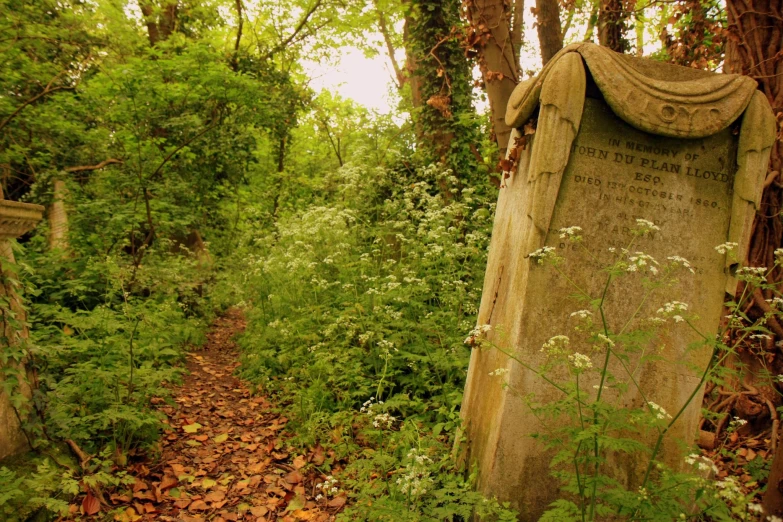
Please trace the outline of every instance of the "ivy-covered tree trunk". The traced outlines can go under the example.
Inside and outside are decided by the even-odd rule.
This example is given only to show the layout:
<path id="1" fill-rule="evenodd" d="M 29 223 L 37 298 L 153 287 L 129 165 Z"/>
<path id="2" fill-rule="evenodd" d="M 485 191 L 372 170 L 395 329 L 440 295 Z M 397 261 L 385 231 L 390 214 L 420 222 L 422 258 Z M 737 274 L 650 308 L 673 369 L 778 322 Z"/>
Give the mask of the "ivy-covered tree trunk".
<path id="1" fill-rule="evenodd" d="M 423 104 L 418 115 L 417 127 L 419 148 L 424 153 L 426 161 L 438 163 L 448 168 L 463 182 L 467 173 L 476 172 L 476 163 L 473 149 L 479 141 L 476 115 L 472 103 L 472 80 L 470 67 L 459 40 L 464 37 L 459 0 L 412 0 L 411 5 L 413 11 L 408 32 L 410 40 L 410 49 L 415 67 L 411 75 L 417 79 Z M 448 198 L 449 194 L 444 191 L 444 196 Z"/>
<path id="2" fill-rule="evenodd" d="M 602 0 L 598 18 L 598 36 L 600 45 L 607 47 L 619 53 L 625 53 L 629 48 L 628 41 L 625 36 L 626 29 L 626 22 L 629 15 L 623 4 L 623 0 Z"/>
<path id="3" fill-rule="evenodd" d="M 759 83 L 759 90 L 766 95 L 780 124 L 783 120 L 783 0 L 727 0 L 728 34 L 725 63 L 726 72 L 744 74 L 753 78 Z M 783 164 L 783 146 L 780 133 L 772 151 L 761 206 L 754 223 L 748 257 L 745 261 L 749 266 L 775 267 L 775 250 L 783 245 L 783 224 L 780 219 L 783 208 L 783 184 L 780 175 Z M 775 454 L 764 500 L 764 506 L 769 515 L 783 515 L 783 453 L 778 422 L 774 422 L 773 427 L 779 429 L 771 437 L 777 437 L 777 450 Z M 754 292 L 752 306 L 747 313 L 754 320 L 772 311 L 766 300 L 774 297 L 771 290 Z M 771 338 L 766 349 L 772 360 L 767 360 L 770 370 L 774 373 L 781 368 L 779 349 Z M 769 282 L 780 282 L 783 278 L 783 270 L 777 266 L 767 278 Z M 771 324 L 775 319 L 769 319 L 767 326 L 773 331 L 780 330 L 780 324 Z M 774 420 L 778 413 L 771 411 Z"/>

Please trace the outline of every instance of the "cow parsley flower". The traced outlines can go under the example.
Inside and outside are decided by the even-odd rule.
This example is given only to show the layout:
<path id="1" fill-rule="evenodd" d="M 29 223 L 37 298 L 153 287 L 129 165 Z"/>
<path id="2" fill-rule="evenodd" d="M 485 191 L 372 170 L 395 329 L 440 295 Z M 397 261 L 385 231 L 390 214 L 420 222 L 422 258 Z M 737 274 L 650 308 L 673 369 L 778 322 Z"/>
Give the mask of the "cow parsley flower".
<path id="1" fill-rule="evenodd" d="M 660 231 L 660 227 L 656 225 L 652 221 L 645 219 L 640 219 L 636 218 L 636 226 L 634 231 L 637 235 L 641 235 L 648 232 Z"/>
<path id="2" fill-rule="evenodd" d="M 397 419 L 393 416 L 387 413 L 376 414 L 373 421 L 373 427 L 380 429 L 391 429 Z"/>
<path id="3" fill-rule="evenodd" d="M 663 407 L 653 402 L 648 401 L 648 405 L 657 419 L 662 420 L 667 418 L 669 419 L 673 418 L 665 410 Z"/>
<path id="4" fill-rule="evenodd" d="M 535 260 L 539 264 L 544 264 L 545 261 L 551 260 L 553 261 L 557 259 L 555 248 L 548 246 L 544 246 L 529 254 L 530 258 Z"/>
<path id="5" fill-rule="evenodd" d="M 544 343 L 540 351 L 550 357 L 565 354 L 571 341 L 567 336 L 561 335 L 556 335 Z"/>
<path id="6" fill-rule="evenodd" d="M 401 493 L 414 497 L 420 497 L 427 493 L 428 489 L 434 483 L 427 465 L 432 463 L 430 458 L 425 455 L 420 455 L 417 449 L 412 449 L 407 456 L 408 463 L 406 465 L 404 472 L 396 481 Z"/>
<path id="7" fill-rule="evenodd" d="M 592 312 L 588 310 L 578 310 L 580 311 L 571 312 L 570 317 L 575 317 L 583 320 L 588 318 L 592 316 Z"/>
<path id="8" fill-rule="evenodd" d="M 666 303 L 660 308 L 657 311 L 658 314 L 667 315 L 671 315 L 680 312 L 684 312 L 688 310 L 688 304 L 678 301 L 672 301 Z"/>
<path id="9" fill-rule="evenodd" d="M 465 339 L 463 343 L 471 346 L 475 346 L 492 328 L 490 324 L 485 324 L 481 325 L 477 325 L 471 330 Z"/>
<path id="10" fill-rule="evenodd" d="M 610 338 L 607 336 L 603 334 L 599 333 L 597 336 L 598 340 L 602 342 L 604 344 L 608 345 L 610 348 L 615 346 L 615 342 Z"/>
<path id="11" fill-rule="evenodd" d="M 714 247 L 716 251 L 720 254 L 726 254 L 734 251 L 738 247 L 738 243 L 734 242 L 725 242 L 725 243 L 718 245 Z"/>
<path id="12" fill-rule="evenodd" d="M 582 228 L 578 226 L 572 226 L 559 229 L 560 235 L 560 239 L 567 239 L 572 242 L 578 242 L 582 240 L 581 231 L 582 233 Z"/>
<path id="13" fill-rule="evenodd" d="M 640 272 L 646 269 L 654 275 L 658 273 L 657 265 L 660 264 L 651 256 L 642 252 L 636 252 L 628 256 L 625 266 L 625 270 L 628 272 Z"/>
<path id="14" fill-rule="evenodd" d="M 667 258 L 674 266 L 680 266 L 687 270 L 692 274 L 696 273 L 692 266 L 688 260 L 680 256 L 670 256 Z"/>
<path id="15" fill-rule="evenodd" d="M 580 371 L 592 368 L 593 364 L 589 356 L 576 352 L 576 353 L 569 355 L 568 358 L 575 370 Z"/>
<path id="16" fill-rule="evenodd" d="M 767 267 L 742 267 L 736 270 L 736 275 L 738 279 L 754 284 L 760 284 L 766 281 L 766 277 Z"/>

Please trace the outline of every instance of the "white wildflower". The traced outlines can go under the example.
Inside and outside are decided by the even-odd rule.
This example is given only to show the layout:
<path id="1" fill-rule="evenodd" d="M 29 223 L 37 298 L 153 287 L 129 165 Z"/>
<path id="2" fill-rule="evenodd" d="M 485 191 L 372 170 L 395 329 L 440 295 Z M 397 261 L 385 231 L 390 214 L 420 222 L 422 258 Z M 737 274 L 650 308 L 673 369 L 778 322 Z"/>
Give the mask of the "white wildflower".
<path id="1" fill-rule="evenodd" d="M 503 376 L 507 374 L 510 370 L 507 368 L 498 368 L 488 374 L 491 376 Z"/>
<path id="2" fill-rule="evenodd" d="M 752 283 L 759 284 L 766 281 L 766 277 L 767 267 L 742 267 L 736 270 L 736 274 L 737 278 L 744 281 Z"/>
<path id="3" fill-rule="evenodd" d="M 599 340 L 606 344 L 610 347 L 614 347 L 615 346 L 615 342 L 607 336 L 603 334 L 599 333 L 597 336 Z"/>
<path id="4" fill-rule="evenodd" d="M 568 239 L 573 242 L 581 241 L 582 237 L 580 234 L 582 232 L 582 228 L 578 226 L 572 226 L 559 229 L 561 239 Z"/>
<path id="5" fill-rule="evenodd" d="M 648 405 L 657 419 L 662 420 L 667 418 L 669 419 L 673 418 L 665 410 L 662 406 L 648 400 Z"/>
<path id="6" fill-rule="evenodd" d="M 576 352 L 576 353 L 569 355 L 568 358 L 571 363 L 576 370 L 583 370 L 588 369 L 592 367 L 592 362 L 589 356 Z"/>
<path id="7" fill-rule="evenodd" d="M 748 421 L 744 419 L 734 416 L 732 420 L 729 422 L 728 431 L 734 431 L 740 428 L 748 423 Z"/>
<path id="8" fill-rule="evenodd" d="M 650 271 L 654 275 L 656 275 L 659 269 L 655 266 L 660 264 L 651 256 L 642 252 L 636 252 L 628 256 L 625 270 L 629 272 L 634 272 L 646 270 Z"/>
<path id="9" fill-rule="evenodd" d="M 549 356 L 554 356 L 561 355 L 565 353 L 570 343 L 570 339 L 566 336 L 562 335 L 556 335 L 544 343 L 540 351 L 545 353 Z"/>
<path id="10" fill-rule="evenodd" d="M 714 247 L 716 251 L 720 254 L 726 254 L 732 251 L 738 247 L 738 243 L 734 242 L 727 242 L 720 245 Z"/>
<path id="11" fill-rule="evenodd" d="M 678 301 L 672 301 L 666 303 L 660 308 L 656 312 L 663 315 L 668 315 L 675 314 L 679 312 L 684 312 L 688 310 L 688 304 Z"/>
<path id="12" fill-rule="evenodd" d="M 660 228 L 651 221 L 646 219 L 640 219 L 636 218 L 636 231 L 642 234 L 648 232 L 656 231 L 660 231 Z"/>
<path id="13" fill-rule="evenodd" d="M 420 455 L 416 449 L 412 449 L 407 456 L 408 463 L 406 464 L 405 471 L 396 481 L 401 493 L 413 497 L 420 497 L 427 493 L 428 489 L 434 482 L 431 477 L 431 473 L 427 466 L 432 462 L 430 458 L 425 455 Z"/>
<path id="14" fill-rule="evenodd" d="M 463 343 L 471 346 L 475 346 L 487 333 L 491 331 L 492 328 L 490 324 L 476 325 L 469 333 Z"/>
<path id="15" fill-rule="evenodd" d="M 396 421 L 396 417 L 392 416 L 387 413 L 376 414 L 373 421 L 373 427 L 380 429 L 391 429 Z"/>
<path id="16" fill-rule="evenodd" d="M 689 271 L 693 274 L 695 272 L 691 264 L 688 260 L 683 257 L 679 256 L 671 256 L 667 258 L 672 264 L 681 266 Z"/>
<path id="17" fill-rule="evenodd" d="M 538 264 L 542 264 L 548 260 L 554 260 L 557 258 L 554 247 L 545 246 L 529 254 L 530 258 L 535 260 Z"/>
<path id="18" fill-rule="evenodd" d="M 570 317 L 575 317 L 579 319 L 586 319 L 592 316 L 592 312 L 588 310 L 578 310 L 580 311 L 571 312 Z"/>

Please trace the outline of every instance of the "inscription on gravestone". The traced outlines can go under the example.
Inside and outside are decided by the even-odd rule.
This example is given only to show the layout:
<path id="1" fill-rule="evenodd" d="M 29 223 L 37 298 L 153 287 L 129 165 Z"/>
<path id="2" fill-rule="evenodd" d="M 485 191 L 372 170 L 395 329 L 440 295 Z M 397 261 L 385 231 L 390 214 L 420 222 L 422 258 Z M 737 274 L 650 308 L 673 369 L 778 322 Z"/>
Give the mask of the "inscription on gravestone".
<path id="1" fill-rule="evenodd" d="M 522 520 L 535 520 L 559 496 L 558 483 L 550 477 L 550 456 L 532 434 L 546 432 L 525 401 L 541 404 L 560 399 L 559 393 L 532 371 L 503 354 L 506 350 L 534 369 L 546 362 L 541 347 L 553 336 L 573 332 L 571 312 L 587 307 L 573 298 L 575 281 L 592 296 L 600 296 L 607 277 L 601 269 L 611 263 L 617 251 L 629 245 L 637 218 L 652 221 L 661 229 L 636 238 L 632 248 L 662 261 L 675 254 L 691 261 L 695 274 L 680 278 L 680 284 L 645 295 L 638 277 L 632 291 L 612 286 L 605 300 L 609 331 L 620 332 L 631 315 L 649 319 L 666 300 L 689 301 L 699 316 L 692 326 L 713 335 L 718 327 L 726 288 L 734 289 L 726 257 L 715 252 L 715 245 L 737 240 L 743 253 L 775 131 L 768 105 L 755 95 L 755 81 L 700 72 L 623 57 L 587 43 L 566 48 L 550 62 L 539 78 L 517 88 L 523 94 L 512 99 L 507 124 L 519 128 L 538 110 L 538 127 L 520 158 L 517 171 L 506 179 L 498 200 L 478 323 L 492 325 L 487 340 L 501 349 L 473 349 L 462 412 L 468 441 L 467 458 L 479 468 L 479 489 L 519 508 Z M 698 335 L 683 325 L 671 324 L 650 348 L 660 356 L 656 362 L 629 361 L 645 399 L 630 385 L 628 393 L 610 389 L 605 398 L 617 404 L 638 408 L 647 400 L 675 413 L 699 387 L 699 368 L 705 368 L 711 356 L 709 349 L 689 350 Z M 680 463 L 680 445 L 694 443 L 701 401 L 700 394 L 668 433 L 660 458 L 676 468 Z M 559 268 L 562 273 L 537 264 L 527 255 L 546 244 L 567 259 Z M 613 459 L 611 473 L 632 486 L 639 481 L 639 463 Z M 560 238 L 560 228 L 581 226 L 584 244 L 595 256 L 585 255 L 583 248 Z M 628 93 L 615 90 L 626 82 L 635 84 L 636 107 L 627 105 Z M 575 339 L 569 350 L 592 354 L 588 342 Z M 490 374 L 500 367 L 508 370 L 504 380 Z M 585 91 L 593 80 L 598 87 L 585 99 Z M 616 361 L 610 367 L 617 376 L 623 374 Z M 566 378 L 566 369 L 554 369 L 555 376 Z M 598 381 L 594 373 L 594 381 L 582 383 L 586 390 Z M 670 88 L 668 77 L 678 84 Z"/>

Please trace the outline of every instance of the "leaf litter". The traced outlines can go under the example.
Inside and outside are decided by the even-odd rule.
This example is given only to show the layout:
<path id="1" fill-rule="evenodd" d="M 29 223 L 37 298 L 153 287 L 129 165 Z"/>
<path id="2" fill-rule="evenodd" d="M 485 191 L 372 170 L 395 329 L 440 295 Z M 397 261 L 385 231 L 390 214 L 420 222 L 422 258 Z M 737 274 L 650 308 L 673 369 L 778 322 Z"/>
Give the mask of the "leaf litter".
<path id="1" fill-rule="evenodd" d="M 174 405 L 160 404 L 157 408 L 167 416 L 164 422 L 170 427 L 162 436 L 159 456 L 131 463 L 126 471 L 135 477 L 135 483 L 126 489 L 119 488 L 111 494 L 103 507 L 89 491 L 74 504 L 82 515 L 94 515 L 105 520 L 109 512 L 117 522 L 162 521 L 205 522 L 260 522 L 333 521 L 346 502 L 341 496 L 328 503 L 316 502 L 317 486 L 330 472 L 324 468 L 324 450 L 320 445 L 303 455 L 297 455 L 287 444 L 285 430 L 287 419 L 275 411 L 265 396 L 252 394 L 248 386 L 233 375 L 238 365 L 238 354 L 233 337 L 245 328 L 245 320 L 240 310 L 232 309 L 216 320 L 208 334 L 208 341 L 200 351 L 187 353 L 187 374 L 181 387 L 173 389 Z"/>

